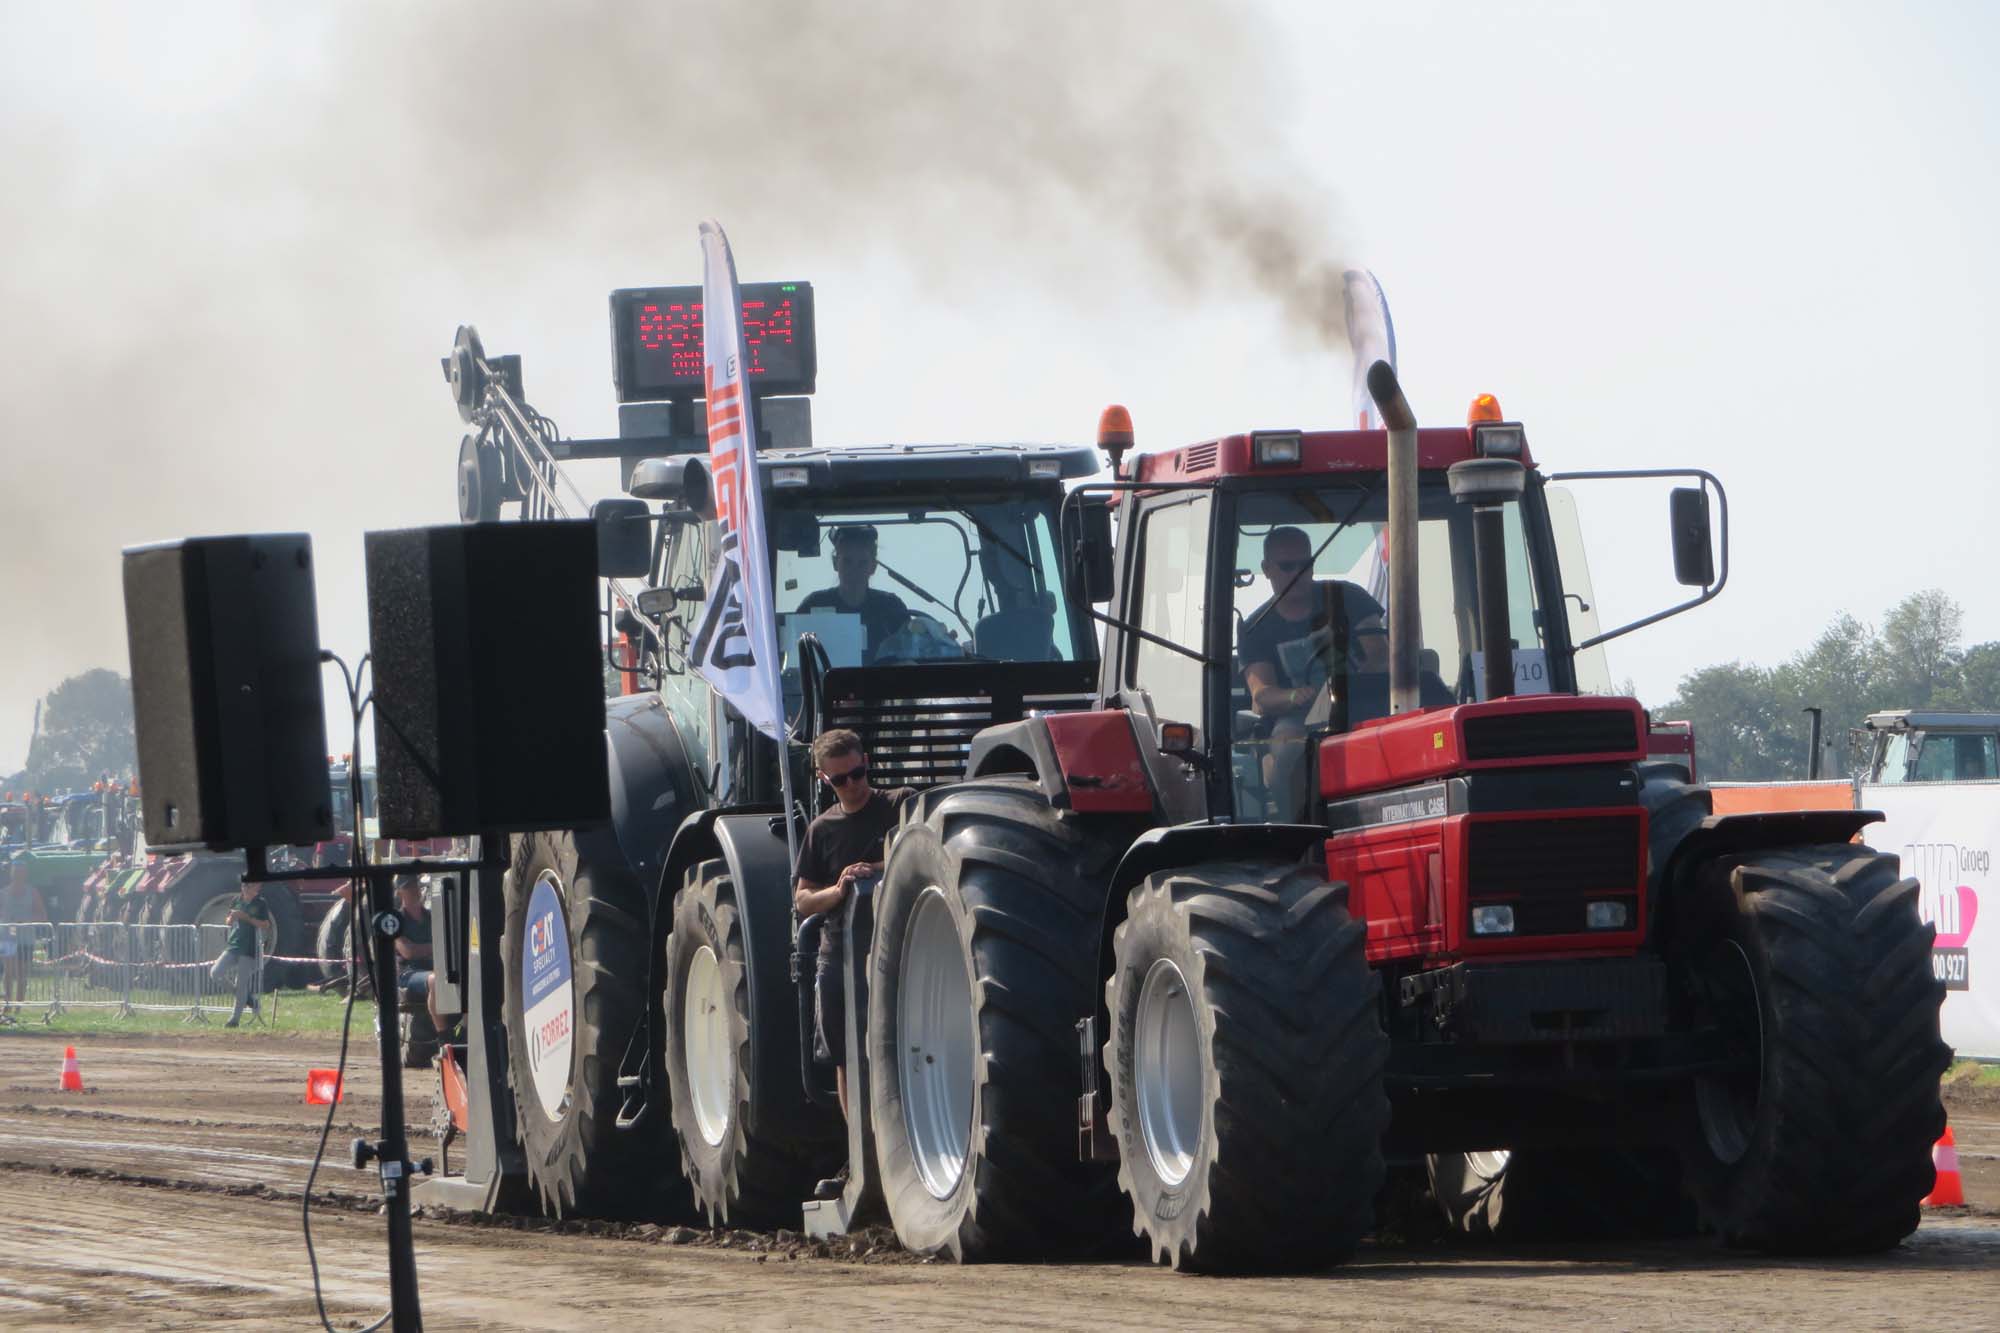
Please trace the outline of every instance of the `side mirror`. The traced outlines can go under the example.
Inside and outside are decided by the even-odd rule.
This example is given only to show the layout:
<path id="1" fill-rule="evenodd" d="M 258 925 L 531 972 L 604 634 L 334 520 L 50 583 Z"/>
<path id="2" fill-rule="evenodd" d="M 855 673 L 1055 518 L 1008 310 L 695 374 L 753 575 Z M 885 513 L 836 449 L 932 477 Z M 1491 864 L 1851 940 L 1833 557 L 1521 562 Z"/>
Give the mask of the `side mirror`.
<path id="1" fill-rule="evenodd" d="M 1700 487 L 1680 487 L 1672 490 L 1670 497 L 1670 518 L 1676 581 L 1685 586 L 1705 588 L 1715 581 L 1709 506 L 1706 491 Z"/>
<path id="2" fill-rule="evenodd" d="M 634 600 L 640 614 L 654 621 L 661 620 L 675 609 L 678 600 L 673 589 L 656 587 L 639 590 Z"/>
<path id="3" fill-rule="evenodd" d="M 651 571 L 652 545 L 650 538 L 650 510 L 644 500 L 624 497 L 599 499 L 591 507 L 591 517 L 596 526 L 599 577 L 614 578 L 640 577 Z"/>
<path id="4" fill-rule="evenodd" d="M 1114 564 L 1111 516 L 1106 496 L 1082 496 L 1063 506 L 1063 545 L 1065 557 L 1065 577 L 1072 596 L 1091 604 L 1103 604 L 1111 600 Z"/>

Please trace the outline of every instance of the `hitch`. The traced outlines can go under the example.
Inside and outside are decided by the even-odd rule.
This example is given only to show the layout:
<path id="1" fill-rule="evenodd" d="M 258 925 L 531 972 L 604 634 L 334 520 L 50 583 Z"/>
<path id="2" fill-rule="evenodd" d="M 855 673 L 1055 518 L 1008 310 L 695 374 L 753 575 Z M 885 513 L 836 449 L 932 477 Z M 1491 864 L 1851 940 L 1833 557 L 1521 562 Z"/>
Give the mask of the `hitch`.
<path id="1" fill-rule="evenodd" d="M 1466 965 L 1460 962 L 1448 966 L 1403 977 L 1398 984 L 1398 996 L 1401 1007 L 1412 1008 L 1428 1000 L 1430 1021 L 1441 1031 L 1449 1027 L 1453 1014 L 1466 997 L 1467 983 Z"/>

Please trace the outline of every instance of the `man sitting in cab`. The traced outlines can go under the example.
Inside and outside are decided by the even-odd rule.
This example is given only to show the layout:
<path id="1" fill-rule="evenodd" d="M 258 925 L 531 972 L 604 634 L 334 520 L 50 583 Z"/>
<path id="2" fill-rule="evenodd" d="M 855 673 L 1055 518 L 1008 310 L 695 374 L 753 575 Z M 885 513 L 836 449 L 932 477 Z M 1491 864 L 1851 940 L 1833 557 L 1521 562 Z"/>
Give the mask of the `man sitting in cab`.
<path id="1" fill-rule="evenodd" d="M 838 580 L 835 586 L 810 593 L 796 607 L 798 613 L 825 612 L 859 615 L 866 633 L 864 661 L 872 659 L 882 643 L 903 628 L 911 615 L 905 603 L 892 593 L 872 588 L 869 583 L 878 566 L 878 531 L 873 525 L 851 524 L 833 529 L 831 564 Z"/>

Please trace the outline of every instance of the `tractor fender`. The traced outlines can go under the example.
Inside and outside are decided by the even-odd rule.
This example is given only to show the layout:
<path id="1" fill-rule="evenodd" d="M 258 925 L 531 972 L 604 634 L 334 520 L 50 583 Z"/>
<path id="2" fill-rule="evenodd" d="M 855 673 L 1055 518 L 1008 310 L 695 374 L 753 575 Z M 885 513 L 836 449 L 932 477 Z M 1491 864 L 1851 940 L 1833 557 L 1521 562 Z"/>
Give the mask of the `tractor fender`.
<path id="1" fill-rule="evenodd" d="M 664 951 L 673 916 L 673 901 L 688 870 L 705 859 L 722 858 L 735 885 L 748 975 L 752 1087 L 798 1089 L 795 1095 L 759 1096 L 752 1102 L 753 1132 L 761 1136 L 825 1134 L 824 1113 L 812 1110 L 799 1083 L 799 1046 L 791 963 L 793 940 L 791 859 L 779 812 L 776 806 L 740 807 L 704 810 L 690 814 L 675 833 L 664 863 L 653 921 L 654 1021 L 663 1023 Z"/>
<path id="2" fill-rule="evenodd" d="M 1201 822 L 1150 829 L 1135 838 L 1120 859 L 1109 885 L 1100 920 L 1100 977 L 1109 977 L 1113 963 L 1113 934 L 1125 915 L 1127 896 L 1131 888 L 1156 871 L 1207 862 L 1256 860 L 1286 863 L 1304 860 L 1324 874 L 1326 829 L 1318 825 L 1278 824 L 1220 824 Z"/>
<path id="3" fill-rule="evenodd" d="M 670 846 L 690 810 L 697 805 L 693 772 L 669 713 L 657 694 L 647 693 L 607 700 L 606 727 L 611 819 L 609 825 L 575 833 L 580 854 L 591 863 L 621 862 L 633 869 L 640 883 L 650 888 L 659 885 Z"/>
<path id="4" fill-rule="evenodd" d="M 1016 773 L 1034 778 L 1053 809 L 1089 814 L 1153 814 L 1158 800 L 1136 733 L 1131 713 L 1123 708 L 1043 715 L 987 728 L 973 736 L 966 761 L 968 779 Z"/>
<path id="5" fill-rule="evenodd" d="M 1677 844 L 1663 876 L 1661 900 L 1650 909 L 1656 920 L 1664 925 L 1670 915 L 1677 891 L 1697 865 L 1715 857 L 1762 849 L 1851 842 L 1868 825 L 1884 818 L 1881 812 L 1869 810 L 1804 810 L 1748 813 L 1706 817 Z"/>

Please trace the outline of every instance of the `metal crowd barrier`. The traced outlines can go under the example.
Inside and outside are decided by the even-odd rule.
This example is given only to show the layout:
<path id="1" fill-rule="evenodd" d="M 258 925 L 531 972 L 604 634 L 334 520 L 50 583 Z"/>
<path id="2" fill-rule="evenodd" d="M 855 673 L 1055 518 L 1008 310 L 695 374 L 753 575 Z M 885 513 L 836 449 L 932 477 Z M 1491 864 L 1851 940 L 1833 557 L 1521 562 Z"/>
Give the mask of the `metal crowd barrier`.
<path id="1" fill-rule="evenodd" d="M 227 926 L 137 925 L 120 923 L 0 925 L 0 963 L 5 965 L 4 979 L 0 979 L 0 1013 L 13 1023 L 36 1017 L 46 1024 L 69 1009 L 113 1009 L 122 1017 L 144 1012 L 182 1013 L 184 1023 L 207 1023 L 211 1014 L 233 1011 L 237 986 L 231 968 L 218 978 L 213 969 L 226 948 Z M 276 990 L 266 991 L 266 963 L 276 961 L 257 956 L 253 993 L 264 1005 L 267 1022 L 276 1018 Z M 7 958 L 6 940 L 11 940 L 13 957 Z"/>

